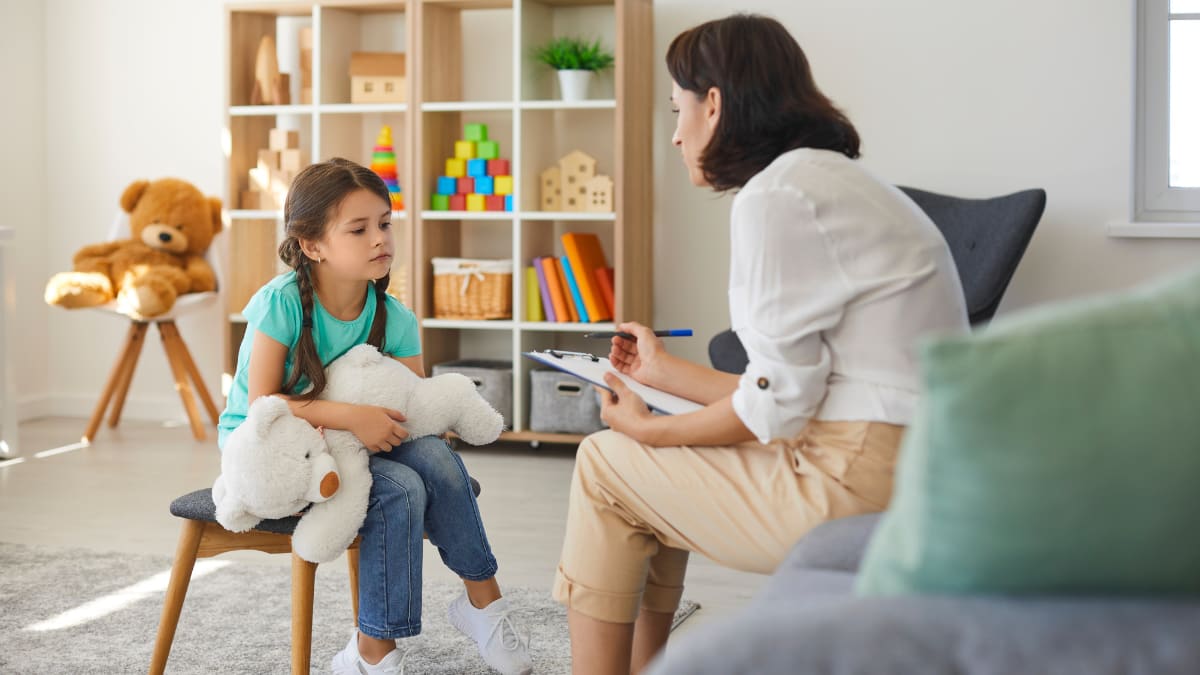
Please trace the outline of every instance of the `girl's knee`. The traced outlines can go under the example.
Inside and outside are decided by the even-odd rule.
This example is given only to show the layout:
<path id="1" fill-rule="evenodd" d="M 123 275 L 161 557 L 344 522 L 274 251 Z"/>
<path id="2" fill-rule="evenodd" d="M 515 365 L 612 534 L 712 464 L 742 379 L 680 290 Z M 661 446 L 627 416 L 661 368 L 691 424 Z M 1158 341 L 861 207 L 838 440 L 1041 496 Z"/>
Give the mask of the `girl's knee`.
<path id="1" fill-rule="evenodd" d="M 371 456 L 369 466 L 373 481 L 371 491 L 373 497 L 384 497 L 402 493 L 410 502 L 423 505 L 426 500 L 426 491 L 424 482 L 419 474 L 411 468 L 397 462 L 387 460 L 376 456 Z"/>
<path id="2" fill-rule="evenodd" d="M 427 436 L 412 440 L 403 446 L 411 466 L 417 467 L 419 472 L 429 486 L 454 487 L 467 483 L 465 467 L 458 455 L 454 452 L 446 441 L 437 436 Z"/>

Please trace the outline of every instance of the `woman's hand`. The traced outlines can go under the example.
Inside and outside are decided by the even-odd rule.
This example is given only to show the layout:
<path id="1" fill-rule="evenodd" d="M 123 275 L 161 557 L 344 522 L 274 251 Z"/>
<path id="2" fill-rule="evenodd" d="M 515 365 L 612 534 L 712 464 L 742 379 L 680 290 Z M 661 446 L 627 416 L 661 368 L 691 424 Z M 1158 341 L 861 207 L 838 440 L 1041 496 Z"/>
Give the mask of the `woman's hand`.
<path id="1" fill-rule="evenodd" d="M 353 433 L 371 453 L 387 451 L 404 442 L 408 436 L 408 432 L 400 423 L 405 421 L 406 417 L 399 411 L 377 406 L 354 405 L 345 424 L 345 428 Z"/>
<path id="2" fill-rule="evenodd" d="M 612 373 L 606 373 L 603 378 L 612 391 L 597 386 L 601 401 L 601 418 L 612 429 L 643 443 L 653 445 L 656 419 L 640 396 L 634 392 Z"/>
<path id="3" fill-rule="evenodd" d="M 663 388 L 660 384 L 666 376 L 667 362 L 670 358 L 661 339 L 653 334 L 652 330 L 636 322 L 625 322 L 616 326 L 618 331 L 632 334 L 635 339 L 631 340 L 613 336 L 609 358 L 615 369 L 641 383 L 656 387 Z"/>

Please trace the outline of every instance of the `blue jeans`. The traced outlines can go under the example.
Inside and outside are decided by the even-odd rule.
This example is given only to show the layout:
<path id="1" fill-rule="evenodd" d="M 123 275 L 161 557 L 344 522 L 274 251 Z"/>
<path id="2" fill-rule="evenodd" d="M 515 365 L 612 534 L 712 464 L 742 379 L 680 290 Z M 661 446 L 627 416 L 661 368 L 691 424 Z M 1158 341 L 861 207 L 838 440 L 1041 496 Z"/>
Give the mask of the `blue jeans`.
<path id="1" fill-rule="evenodd" d="M 360 531 L 359 576 L 359 631 L 378 639 L 403 638 L 421 633 L 423 533 L 436 546 L 446 566 L 465 580 L 487 580 L 495 575 L 498 567 L 488 542 L 468 475 L 460 457 L 440 437 L 428 436 L 410 440 L 392 450 L 371 455 L 368 463 L 373 480 L 366 519 Z"/>

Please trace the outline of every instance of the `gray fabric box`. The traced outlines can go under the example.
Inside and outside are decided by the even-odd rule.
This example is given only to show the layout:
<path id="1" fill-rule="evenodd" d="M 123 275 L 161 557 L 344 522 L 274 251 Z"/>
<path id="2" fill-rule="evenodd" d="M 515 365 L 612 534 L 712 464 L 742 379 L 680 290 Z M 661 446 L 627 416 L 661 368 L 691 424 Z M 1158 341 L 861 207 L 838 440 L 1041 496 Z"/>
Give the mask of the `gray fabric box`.
<path id="1" fill-rule="evenodd" d="M 512 429 L 512 362 L 498 360 L 464 359 L 434 365 L 431 374 L 435 376 L 446 373 L 459 373 L 471 379 L 484 399 L 503 416 L 505 429 Z"/>
<path id="2" fill-rule="evenodd" d="M 601 430 L 605 426 L 601 420 L 599 398 L 592 385 L 559 370 L 531 370 L 531 395 L 530 430 L 551 433 L 571 433 L 586 434 Z"/>

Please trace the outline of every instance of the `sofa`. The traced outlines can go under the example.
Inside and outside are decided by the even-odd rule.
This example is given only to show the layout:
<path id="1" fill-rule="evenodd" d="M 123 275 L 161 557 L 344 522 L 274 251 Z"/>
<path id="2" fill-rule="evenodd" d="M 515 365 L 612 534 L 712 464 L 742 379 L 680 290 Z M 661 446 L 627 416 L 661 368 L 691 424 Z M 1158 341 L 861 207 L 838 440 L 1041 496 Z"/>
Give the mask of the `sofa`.
<path id="1" fill-rule="evenodd" d="M 1199 268 L 1159 278 L 1136 288 L 1019 312 L 961 336 L 932 339 L 920 347 L 922 397 L 901 449 L 894 496 L 886 512 L 827 521 L 803 536 L 746 609 L 673 640 L 647 671 L 655 675 L 842 673 L 1001 674 L 1051 673 L 1099 675 L 1200 673 L 1200 539 L 1195 522 L 1200 508 L 1200 276 Z"/>
<path id="2" fill-rule="evenodd" d="M 1200 602 L 1097 596 L 1067 598 L 1061 597 L 948 596 L 925 595 L 888 597 L 854 595 L 853 586 L 863 552 L 878 523 L 879 514 L 833 520 L 813 530 L 797 544 L 750 604 L 736 616 L 703 626 L 672 643 L 647 671 L 651 675 L 758 675 L 908 673 L 927 675 L 1075 674 L 1086 675 L 1179 675 L 1200 673 Z"/>

